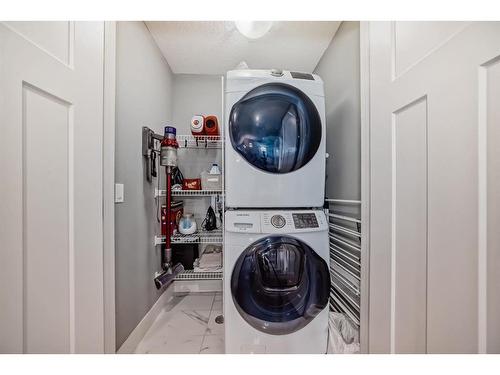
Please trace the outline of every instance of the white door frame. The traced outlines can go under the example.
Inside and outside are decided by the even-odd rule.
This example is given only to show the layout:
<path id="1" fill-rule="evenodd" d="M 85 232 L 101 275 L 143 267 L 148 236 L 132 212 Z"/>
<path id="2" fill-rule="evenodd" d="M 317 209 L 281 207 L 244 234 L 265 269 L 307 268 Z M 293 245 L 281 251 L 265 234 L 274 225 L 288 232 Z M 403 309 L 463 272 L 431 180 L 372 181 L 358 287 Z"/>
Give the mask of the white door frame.
<path id="1" fill-rule="evenodd" d="M 115 156 L 115 128 L 116 64 L 116 22 L 108 20 L 105 24 L 104 37 L 104 102 L 103 125 L 103 237 L 104 297 L 104 347 L 105 353 L 112 354 L 116 353 L 115 299 L 115 228 L 114 205 Z"/>
<path id="2" fill-rule="evenodd" d="M 360 90 L 361 124 L 361 218 L 362 226 L 361 257 L 361 291 L 360 332 L 360 349 L 361 353 L 365 354 L 369 353 L 369 289 L 370 241 L 370 137 L 370 67 L 369 44 L 369 27 L 370 25 L 368 21 L 360 21 Z"/>

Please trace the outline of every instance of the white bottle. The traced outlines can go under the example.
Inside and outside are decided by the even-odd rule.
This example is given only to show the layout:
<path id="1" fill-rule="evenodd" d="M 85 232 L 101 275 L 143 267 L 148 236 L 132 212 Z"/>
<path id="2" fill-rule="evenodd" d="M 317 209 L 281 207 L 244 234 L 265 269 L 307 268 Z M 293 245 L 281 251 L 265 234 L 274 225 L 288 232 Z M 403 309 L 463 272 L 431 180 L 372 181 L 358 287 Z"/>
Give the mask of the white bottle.
<path id="1" fill-rule="evenodd" d="M 209 172 L 211 174 L 219 174 L 220 176 L 221 172 L 220 169 L 218 165 L 219 164 L 214 163 L 211 168 Z"/>

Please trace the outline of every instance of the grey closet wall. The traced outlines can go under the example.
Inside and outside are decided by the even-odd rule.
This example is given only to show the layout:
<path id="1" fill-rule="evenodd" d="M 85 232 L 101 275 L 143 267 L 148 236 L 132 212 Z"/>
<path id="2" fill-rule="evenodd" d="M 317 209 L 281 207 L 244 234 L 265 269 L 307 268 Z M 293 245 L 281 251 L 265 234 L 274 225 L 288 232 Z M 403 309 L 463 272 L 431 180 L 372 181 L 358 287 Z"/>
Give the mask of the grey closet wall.
<path id="1" fill-rule="evenodd" d="M 220 122 L 222 113 L 222 97 L 221 76 L 217 75 L 191 74 L 175 74 L 173 82 L 173 125 L 177 128 L 178 134 L 191 134 L 190 123 L 192 116 L 196 114 L 209 115 L 216 115 Z"/>
<path id="2" fill-rule="evenodd" d="M 359 33 L 360 27 L 359 22 L 343 22 L 339 28 L 334 38 L 322 57 L 314 72 L 320 76 L 324 82 L 326 101 L 327 140 L 326 148 L 330 156 L 327 162 L 327 171 L 326 192 L 328 198 L 360 200 L 361 194 L 361 151 L 360 134 L 361 130 L 360 107 L 360 70 L 359 66 L 360 52 Z"/>
<path id="3" fill-rule="evenodd" d="M 190 123 L 192 116 L 197 114 L 204 115 L 216 115 L 219 121 L 219 127 L 222 128 L 222 95 L 221 76 L 217 75 L 191 74 L 175 74 L 173 82 L 173 116 L 172 125 L 176 127 L 178 134 L 191 134 Z M 186 178 L 199 178 L 201 172 L 210 168 L 213 163 L 218 163 L 221 167 L 222 151 L 218 149 L 191 149 L 179 148 L 178 153 L 178 161 L 180 170 Z M 184 204 L 184 212 L 193 213 L 199 229 L 200 228 L 210 203 L 210 197 L 196 198 L 182 197 Z M 199 250 L 203 250 L 206 245 L 200 245 Z"/>
<path id="4" fill-rule="evenodd" d="M 156 207 L 154 197 L 154 185 L 145 181 L 141 148 L 141 127 L 147 125 L 157 132 L 162 133 L 163 126 L 172 120 L 172 93 L 173 75 L 170 68 L 143 22 L 117 22 L 116 109 L 116 140 L 115 163 L 116 182 L 124 184 L 125 201 L 115 205 L 116 281 L 116 344 L 118 349 L 162 293 L 154 288 L 153 277 L 155 271 L 160 270 L 160 256 L 159 249 L 152 246 L 154 234 L 159 232 L 156 216 Z"/>

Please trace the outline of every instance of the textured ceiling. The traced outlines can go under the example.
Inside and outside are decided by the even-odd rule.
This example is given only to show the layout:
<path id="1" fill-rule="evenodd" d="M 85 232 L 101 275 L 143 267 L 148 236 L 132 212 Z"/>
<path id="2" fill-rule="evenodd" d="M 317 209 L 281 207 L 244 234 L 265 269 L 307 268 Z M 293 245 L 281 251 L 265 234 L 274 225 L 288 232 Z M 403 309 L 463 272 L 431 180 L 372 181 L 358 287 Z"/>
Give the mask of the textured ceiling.
<path id="1" fill-rule="evenodd" d="M 251 69 L 262 69 L 277 68 L 307 72 L 312 72 L 332 39 L 340 24 L 339 21 L 326 22 L 312 21 L 289 22 L 285 21 L 275 22 L 269 32 L 262 38 L 255 40 L 250 40 L 243 36 L 236 28 L 233 21 L 151 21 L 146 23 L 151 33 L 174 73 L 179 74 L 223 74 L 228 70 L 234 69 L 241 61 L 245 61 Z"/>

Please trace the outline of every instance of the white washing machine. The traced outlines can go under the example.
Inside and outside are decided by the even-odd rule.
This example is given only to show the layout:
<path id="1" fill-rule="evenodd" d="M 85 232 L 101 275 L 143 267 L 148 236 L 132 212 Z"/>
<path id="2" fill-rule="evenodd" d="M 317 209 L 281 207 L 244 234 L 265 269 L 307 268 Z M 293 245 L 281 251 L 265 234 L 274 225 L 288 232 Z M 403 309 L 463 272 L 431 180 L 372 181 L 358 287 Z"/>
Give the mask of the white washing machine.
<path id="1" fill-rule="evenodd" d="M 326 144 L 325 107 L 323 82 L 318 75 L 286 71 L 266 70 L 236 70 L 227 72 L 225 95 L 225 128 L 226 206 L 235 208 L 300 207 L 322 207 L 324 202 Z"/>
<path id="2" fill-rule="evenodd" d="M 330 287 L 328 235 L 328 222 L 323 210 L 228 210 L 225 215 L 224 287 L 225 347 L 227 353 L 326 353 L 328 332 L 328 303 Z"/>

